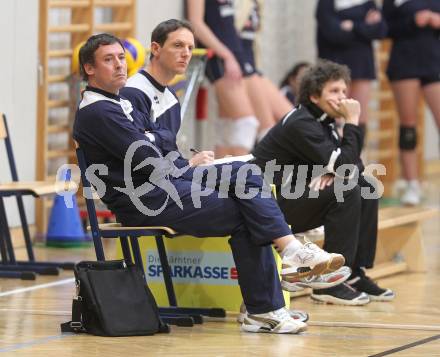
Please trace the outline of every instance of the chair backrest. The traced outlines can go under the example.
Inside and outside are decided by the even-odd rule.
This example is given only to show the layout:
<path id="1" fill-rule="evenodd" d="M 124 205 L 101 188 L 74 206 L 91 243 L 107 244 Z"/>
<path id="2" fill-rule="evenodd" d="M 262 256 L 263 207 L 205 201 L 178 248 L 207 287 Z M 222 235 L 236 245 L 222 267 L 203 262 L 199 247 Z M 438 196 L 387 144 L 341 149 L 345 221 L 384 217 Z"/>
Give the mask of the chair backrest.
<path id="1" fill-rule="evenodd" d="M 5 115 L 2 113 L 0 113 L 1 114 L 0 123 L 0 139 L 5 139 L 7 136 L 7 134 L 5 122 Z"/>
<path id="2" fill-rule="evenodd" d="M 6 149 L 6 154 L 7 152 L 9 166 L 11 174 L 12 181 L 18 181 L 18 176 L 16 168 L 15 161 L 13 153 L 12 146 L 9 133 L 6 117 L 7 116 L 3 113 L 1 114 L 0 123 L 0 139 L 4 140 Z"/>
<path id="3" fill-rule="evenodd" d="M 83 150 L 79 147 L 78 143 L 75 143 L 76 147 L 76 154 L 78 161 L 79 166 L 81 173 L 81 181 L 85 190 L 89 190 L 90 195 L 86 195 L 85 200 L 90 223 L 91 230 L 95 248 L 98 259 L 99 259 L 101 250 L 103 255 L 102 244 L 100 240 L 101 238 L 101 234 L 97 217 L 95 205 L 93 198 L 89 198 L 92 196 L 91 193 L 93 188 L 86 176 L 87 162 Z"/>

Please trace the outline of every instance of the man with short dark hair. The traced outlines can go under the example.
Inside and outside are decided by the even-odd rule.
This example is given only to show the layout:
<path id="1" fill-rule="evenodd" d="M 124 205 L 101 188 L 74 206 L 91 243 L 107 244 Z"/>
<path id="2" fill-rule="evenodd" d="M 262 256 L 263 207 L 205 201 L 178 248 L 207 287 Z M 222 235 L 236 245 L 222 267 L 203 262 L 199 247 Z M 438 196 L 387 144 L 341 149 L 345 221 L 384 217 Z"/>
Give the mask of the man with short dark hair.
<path id="1" fill-rule="evenodd" d="M 281 120 L 254 149 L 255 162 L 263 169 L 269 161 L 275 160 L 280 169 L 274 176 L 278 203 L 294 233 L 303 232 L 324 225 L 325 234 L 324 249 L 343 254 L 353 273 L 347 283 L 326 289 L 313 290 L 312 299 L 324 302 L 349 305 L 363 305 L 372 300 L 388 301 L 394 299 L 394 293 L 388 289 L 382 289 L 366 276 L 363 268 L 372 268 L 375 256 L 377 235 L 378 205 L 377 188 L 372 186 L 373 180 L 363 175 L 363 166 L 360 157 L 362 146 L 362 135 L 358 126 L 360 111 L 359 102 L 346 98 L 347 86 L 350 80 L 349 69 L 345 66 L 328 61 L 322 61 L 306 71 L 300 84 L 299 105 Z M 342 140 L 335 129 L 334 117 L 345 119 Z M 360 172 L 357 184 L 345 175 L 345 168 L 352 169 L 353 176 Z M 371 197 L 363 197 L 369 192 Z M 346 188 L 352 183 L 352 189 Z M 292 196 L 291 188 L 295 189 Z"/>
<path id="2" fill-rule="evenodd" d="M 261 176 L 244 167 L 245 178 L 239 182 L 238 177 L 244 163 L 234 162 L 229 165 L 209 165 L 207 170 L 199 165 L 212 163 L 213 153 L 205 152 L 196 155 L 190 160 L 183 159 L 177 151 L 170 151 L 172 140 L 155 134 L 162 129 L 156 126 L 157 121 L 161 122 L 161 112 L 177 107 L 169 119 L 180 113 L 180 106 L 173 104 L 173 98 L 160 96 L 151 98 L 157 104 L 156 121 L 151 120 L 152 115 L 139 112 L 120 92 L 126 81 L 126 66 L 124 49 L 117 38 L 106 34 L 92 36 L 80 51 L 81 67 L 89 81 L 75 118 L 73 134 L 85 154 L 88 165 L 100 165 L 96 178 L 105 183 L 105 192 L 102 198 L 123 225 L 142 226 L 169 226 L 180 233 L 201 237 L 208 236 L 221 237 L 232 235 L 229 241 L 238 273 L 239 285 L 248 311 L 241 329 L 251 332 L 298 333 L 306 328 L 305 324 L 292 318 L 286 310 L 271 245 L 275 245 L 281 254 L 284 266 L 282 275 L 290 278 L 333 285 L 340 281 L 322 281 L 317 276 L 333 272 L 341 267 L 344 261 L 343 256 L 326 253 L 311 243 L 301 244 L 291 233 L 275 201 L 271 198 L 264 198 L 263 191 L 267 189 Z M 151 49 L 153 56 L 150 76 L 144 77 L 163 95 L 167 83 L 180 71 L 184 71 L 188 64 L 194 44 L 194 38 L 191 31 L 184 26 L 169 33 L 163 45 L 154 42 Z M 240 192 L 258 191 L 256 195 L 248 199 L 241 199 Z M 347 278 L 336 276 L 337 280 Z"/>
<path id="3" fill-rule="evenodd" d="M 170 19 L 159 24 L 153 31 L 151 37 L 151 45 L 150 62 L 138 73 L 129 78 L 125 87 L 121 89 L 121 93 L 141 112 L 145 114 L 149 119 L 152 129 L 149 135 L 164 152 L 177 151 L 176 137 L 181 125 L 180 104 L 174 92 L 166 85 L 178 74 L 184 74 L 191 58 L 194 44 L 191 40 L 193 36 L 193 31 L 190 24 L 186 21 L 174 19 Z M 204 152 L 188 162 L 192 165 L 211 162 L 213 158 L 213 152 Z M 168 35 L 177 31 L 184 34 L 186 38 L 180 37 L 167 42 Z M 190 41 L 189 45 L 183 41 Z M 186 52 L 184 46 L 188 46 Z"/>

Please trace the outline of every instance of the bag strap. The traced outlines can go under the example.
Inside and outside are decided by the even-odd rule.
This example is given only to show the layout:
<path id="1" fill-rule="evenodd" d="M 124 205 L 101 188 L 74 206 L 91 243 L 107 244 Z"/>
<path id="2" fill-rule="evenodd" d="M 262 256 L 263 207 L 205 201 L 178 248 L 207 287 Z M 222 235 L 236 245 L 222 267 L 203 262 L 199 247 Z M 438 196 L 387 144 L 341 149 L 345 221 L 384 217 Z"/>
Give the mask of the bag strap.
<path id="1" fill-rule="evenodd" d="M 72 300 L 72 320 L 64 323 L 60 324 L 61 332 L 72 332 L 77 333 L 86 332 L 86 330 L 82 323 L 82 314 L 84 310 L 84 304 L 83 300 L 81 296 L 78 296 Z"/>

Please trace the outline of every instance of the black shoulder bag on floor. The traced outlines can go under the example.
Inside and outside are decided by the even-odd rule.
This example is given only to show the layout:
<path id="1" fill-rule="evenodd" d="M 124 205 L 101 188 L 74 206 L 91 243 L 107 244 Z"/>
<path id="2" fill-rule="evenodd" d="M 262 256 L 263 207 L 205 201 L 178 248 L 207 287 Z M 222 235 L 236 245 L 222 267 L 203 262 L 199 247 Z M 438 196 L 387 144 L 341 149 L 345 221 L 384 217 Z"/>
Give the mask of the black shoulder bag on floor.
<path id="1" fill-rule="evenodd" d="M 76 295 L 72 304 L 72 321 L 61 324 L 61 332 L 83 332 L 103 336 L 122 336 L 149 335 L 159 332 L 169 332 L 168 326 L 161 321 L 155 300 L 145 281 L 143 274 L 139 268 L 132 263 L 128 264 L 123 260 L 113 261 L 83 261 L 76 264 L 74 269 L 76 288 Z"/>

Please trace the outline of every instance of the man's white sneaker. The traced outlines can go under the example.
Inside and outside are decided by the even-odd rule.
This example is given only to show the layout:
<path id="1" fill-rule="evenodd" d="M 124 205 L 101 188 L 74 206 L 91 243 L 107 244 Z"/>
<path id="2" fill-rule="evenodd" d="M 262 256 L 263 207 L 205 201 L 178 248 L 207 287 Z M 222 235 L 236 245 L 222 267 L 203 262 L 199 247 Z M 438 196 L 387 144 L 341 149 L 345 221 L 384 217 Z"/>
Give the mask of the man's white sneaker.
<path id="1" fill-rule="evenodd" d="M 340 254 L 328 253 L 323 250 L 316 245 L 310 242 L 306 242 L 303 246 L 290 255 L 285 255 L 282 260 L 282 268 L 281 272 L 282 280 L 289 282 L 295 282 L 301 279 L 314 276 L 315 277 L 323 274 L 327 274 L 336 271 L 344 265 L 345 261 L 344 257 Z"/>
<path id="2" fill-rule="evenodd" d="M 308 321 L 309 317 L 309 316 L 306 311 L 289 309 L 287 310 L 289 314 L 295 321 L 306 322 Z M 247 312 L 246 307 L 244 303 L 242 303 L 240 307 L 240 312 L 237 317 L 237 322 L 242 323 L 243 323 Z"/>
<path id="3" fill-rule="evenodd" d="M 403 194 L 400 199 L 402 204 L 412 206 L 419 205 L 421 201 L 422 191 L 419 183 L 417 180 L 413 180 L 408 182 L 407 186 Z"/>
<path id="4" fill-rule="evenodd" d="M 324 226 L 319 226 L 319 227 L 309 230 L 303 233 L 304 235 L 308 237 L 312 236 L 315 237 L 319 237 L 324 236 Z"/>
<path id="5" fill-rule="evenodd" d="M 303 287 L 298 285 L 295 283 L 291 283 L 286 280 L 282 279 L 281 282 L 282 289 L 289 292 L 294 293 L 302 291 L 308 286 Z M 315 278 L 314 276 L 313 278 Z"/>
<path id="6" fill-rule="evenodd" d="M 317 276 L 297 277 L 294 273 L 292 277 L 290 273 L 282 276 L 281 285 L 284 290 L 291 292 L 295 292 L 299 289 L 307 288 L 318 289 L 324 289 L 336 286 L 346 281 L 350 277 L 351 273 L 351 269 L 347 266 L 343 266 L 335 271 L 330 273 Z"/>
<path id="7" fill-rule="evenodd" d="M 295 334 L 307 330 L 307 324 L 293 319 L 288 312 L 286 308 L 282 308 L 277 310 L 261 314 L 252 314 L 246 313 L 244 320 L 241 326 L 241 330 L 248 332 L 270 333 L 287 334 Z"/>

